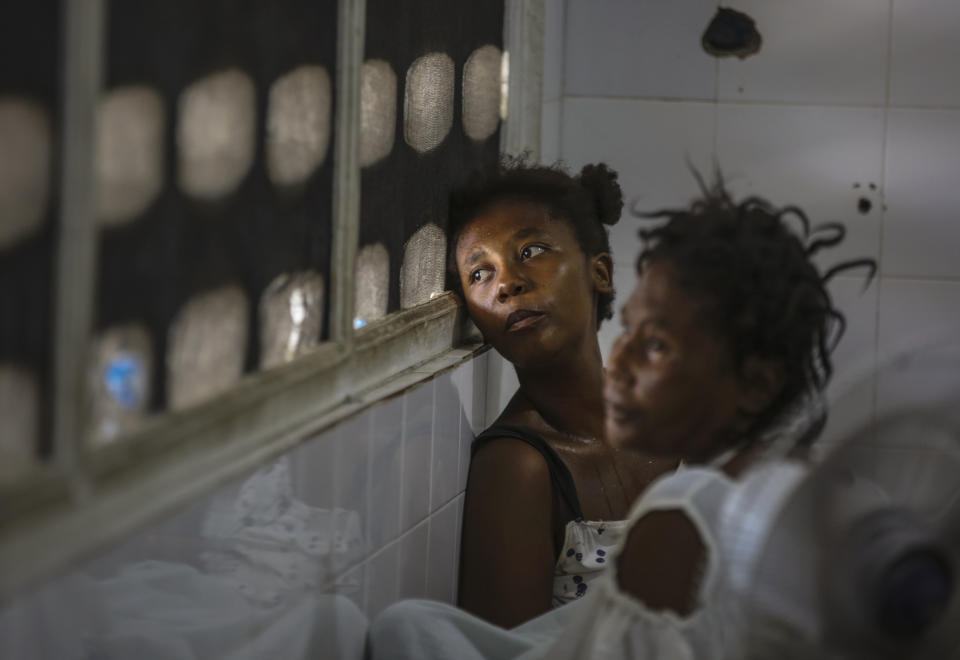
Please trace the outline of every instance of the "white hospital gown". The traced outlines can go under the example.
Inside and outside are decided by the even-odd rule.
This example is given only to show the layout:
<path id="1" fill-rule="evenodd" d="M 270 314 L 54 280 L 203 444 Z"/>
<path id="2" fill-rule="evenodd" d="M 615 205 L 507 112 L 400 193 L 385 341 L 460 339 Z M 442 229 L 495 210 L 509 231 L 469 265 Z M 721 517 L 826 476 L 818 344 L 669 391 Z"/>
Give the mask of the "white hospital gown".
<path id="1" fill-rule="evenodd" d="M 652 611 L 639 601 L 619 588 L 616 579 L 616 557 L 612 568 L 593 583 L 590 598 L 585 598 L 577 615 L 555 640 L 538 646 L 519 656 L 524 660 L 547 658 L 559 660 L 587 658 L 596 659 L 667 660 L 715 660 L 741 658 L 738 612 L 723 570 L 724 550 L 717 537 L 724 500 L 734 484 L 721 472 L 714 469 L 691 468 L 657 481 L 635 507 L 630 516 L 631 524 L 651 512 L 661 510 L 681 510 L 695 526 L 706 549 L 706 561 L 701 578 L 696 608 L 687 618 L 668 611 Z"/>
<path id="2" fill-rule="evenodd" d="M 686 619 L 664 611 L 652 611 L 617 586 L 614 572 L 616 564 L 592 583 L 588 595 L 509 631 L 492 625 L 448 605 L 423 601 L 405 601 L 389 607 L 372 623 L 368 640 L 372 659 L 404 660 L 441 658 L 460 659 L 549 658 L 557 660 L 595 658 L 642 660 L 715 660 L 739 658 L 738 617 L 721 567 L 724 551 L 717 539 L 722 505 L 733 484 L 722 472 L 711 468 L 691 468 L 663 477 L 653 484 L 631 512 L 628 526 L 651 511 L 677 509 L 685 513 L 698 530 L 707 553 L 695 611 Z"/>

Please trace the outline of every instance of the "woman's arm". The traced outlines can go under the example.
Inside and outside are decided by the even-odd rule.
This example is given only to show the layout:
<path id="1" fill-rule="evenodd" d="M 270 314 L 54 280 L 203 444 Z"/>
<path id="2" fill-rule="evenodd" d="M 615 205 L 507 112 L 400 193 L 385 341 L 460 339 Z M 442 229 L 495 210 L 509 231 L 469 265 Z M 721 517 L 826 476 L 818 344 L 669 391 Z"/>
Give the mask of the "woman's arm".
<path id="1" fill-rule="evenodd" d="M 670 610 L 682 617 L 689 616 L 697 606 L 707 550 L 695 526 L 682 511 L 675 509 L 650 511 L 634 523 L 617 560 L 617 580 L 620 588 L 642 602 L 652 611 Z"/>
<path id="2" fill-rule="evenodd" d="M 511 438 L 501 438 L 489 442 L 473 456 L 466 490 L 461 548 L 459 606 L 464 609 L 495 624 L 510 628 L 550 610 L 554 567 L 553 518 L 553 498 L 549 471 L 546 462 L 539 452 L 522 441 Z"/>

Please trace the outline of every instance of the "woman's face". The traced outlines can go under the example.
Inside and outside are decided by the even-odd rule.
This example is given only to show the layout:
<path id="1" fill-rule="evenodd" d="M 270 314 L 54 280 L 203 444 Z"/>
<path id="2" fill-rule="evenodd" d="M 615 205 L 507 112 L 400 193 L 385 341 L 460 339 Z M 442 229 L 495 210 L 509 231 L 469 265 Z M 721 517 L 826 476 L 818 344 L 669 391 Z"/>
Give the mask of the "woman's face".
<path id="1" fill-rule="evenodd" d="M 531 202 L 503 201 L 493 205 L 470 222 L 459 236 L 455 254 L 457 267 L 469 314 L 487 341 L 507 359 L 518 366 L 538 365 L 574 349 L 586 338 L 595 338 L 597 329 L 596 308 L 598 292 L 611 288 L 611 268 L 608 254 L 587 258 L 580 247 L 573 229 L 567 222 L 550 218 L 544 206 Z"/>
<path id="2" fill-rule="evenodd" d="M 622 312 L 623 332 L 614 343 L 605 379 L 605 431 L 608 442 L 618 447 L 638 449 L 657 455 L 686 458 L 692 460 L 708 458 L 727 445 L 732 431 L 742 424 L 741 406 L 743 393 L 732 358 L 724 341 L 706 325 L 703 303 L 678 283 L 673 266 L 665 262 L 653 262 L 646 266 Z"/>

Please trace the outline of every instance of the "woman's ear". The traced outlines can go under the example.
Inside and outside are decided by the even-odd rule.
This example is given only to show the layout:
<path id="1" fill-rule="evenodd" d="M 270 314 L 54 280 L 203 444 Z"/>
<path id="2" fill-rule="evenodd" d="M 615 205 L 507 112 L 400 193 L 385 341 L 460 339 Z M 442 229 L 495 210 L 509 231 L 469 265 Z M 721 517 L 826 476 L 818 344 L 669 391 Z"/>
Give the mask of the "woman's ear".
<path id="1" fill-rule="evenodd" d="M 752 416 L 760 414 L 773 402 L 783 389 L 785 381 L 785 371 L 782 361 L 775 359 L 766 359 L 753 356 L 748 356 L 742 363 L 739 376 L 740 383 L 739 406 L 740 410 Z"/>
<path id="2" fill-rule="evenodd" d="M 609 293 L 613 291 L 613 281 L 612 277 L 613 269 L 613 263 L 611 255 L 605 252 L 593 256 L 590 261 L 591 267 L 591 274 L 594 285 L 598 293 Z"/>

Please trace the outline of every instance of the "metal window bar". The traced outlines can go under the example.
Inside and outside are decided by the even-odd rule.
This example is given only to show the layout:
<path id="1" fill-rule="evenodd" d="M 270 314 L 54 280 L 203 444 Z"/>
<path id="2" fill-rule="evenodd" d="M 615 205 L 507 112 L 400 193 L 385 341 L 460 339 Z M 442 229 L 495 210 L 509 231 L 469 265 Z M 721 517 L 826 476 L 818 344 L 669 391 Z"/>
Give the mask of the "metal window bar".
<path id="1" fill-rule="evenodd" d="M 79 503 L 86 501 L 91 493 L 88 476 L 82 465 L 80 440 L 84 426 L 84 369 L 90 337 L 95 281 L 96 239 L 93 154 L 95 139 L 95 112 L 101 85 L 104 8 L 103 0 L 92 0 L 80 3 L 64 0 L 64 53 L 63 174 L 61 196 L 59 241 L 57 246 L 54 327 L 53 457 L 56 465 L 68 481 L 73 498 Z"/>
<path id="2" fill-rule="evenodd" d="M 364 53 L 364 39 L 366 12 L 366 0 L 341 0 L 339 4 L 338 48 L 337 66 L 338 98 L 334 171 L 334 236 L 330 278 L 332 295 L 330 333 L 331 339 L 349 351 L 353 341 L 354 269 L 358 247 L 360 207 L 360 176 L 359 153 L 361 78 Z"/>

